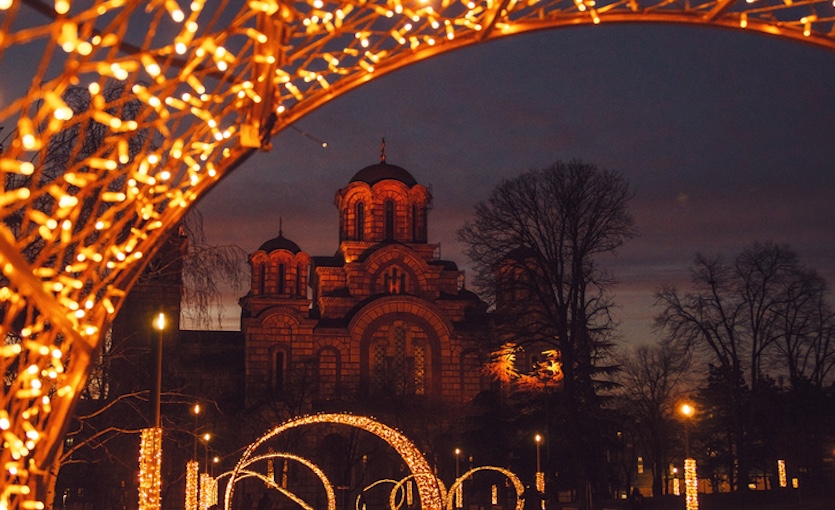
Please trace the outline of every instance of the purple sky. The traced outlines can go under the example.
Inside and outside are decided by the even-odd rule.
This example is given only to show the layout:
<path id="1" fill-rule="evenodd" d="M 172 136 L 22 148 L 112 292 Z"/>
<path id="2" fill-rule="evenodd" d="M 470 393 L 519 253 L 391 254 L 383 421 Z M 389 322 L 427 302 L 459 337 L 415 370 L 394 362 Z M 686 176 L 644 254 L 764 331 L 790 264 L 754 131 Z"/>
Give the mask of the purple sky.
<path id="1" fill-rule="evenodd" d="M 404 167 L 434 192 L 434 207 L 430 215 L 430 241 L 442 244 L 442 257 L 469 267 L 454 232 L 500 180 L 556 161 L 577 158 L 624 173 L 636 191 L 631 207 L 640 235 L 607 261 L 621 282 L 615 290 L 624 337 L 634 343 L 655 340 L 650 328 L 654 292 L 662 282 L 687 282 L 687 269 L 696 252 L 733 255 L 755 239 L 790 244 L 806 262 L 835 285 L 835 53 L 779 39 L 735 31 L 662 25 L 615 25 L 555 30 L 511 38 L 456 52 L 400 70 L 337 99 L 297 123 L 296 127 L 329 144 L 324 149 L 295 129 L 288 129 L 274 139 L 274 151 L 255 155 L 200 202 L 211 244 L 236 243 L 250 253 L 278 232 L 279 217 L 283 218 L 284 234 L 314 256 L 336 252 L 338 228 L 333 196 L 360 169 L 378 161 L 380 139 L 386 137 L 388 162 Z M 227 301 L 224 329 L 237 329 L 239 309 L 234 298 Z"/>

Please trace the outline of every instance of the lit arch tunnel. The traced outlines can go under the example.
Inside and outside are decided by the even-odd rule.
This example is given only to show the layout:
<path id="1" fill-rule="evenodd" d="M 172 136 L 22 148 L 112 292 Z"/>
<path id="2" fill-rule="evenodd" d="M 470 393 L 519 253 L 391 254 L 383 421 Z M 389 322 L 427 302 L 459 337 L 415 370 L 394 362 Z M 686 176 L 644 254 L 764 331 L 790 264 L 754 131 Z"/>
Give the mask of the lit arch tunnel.
<path id="1" fill-rule="evenodd" d="M 0 508 L 36 508 L 43 497 L 46 469 L 57 453 L 64 425 L 86 376 L 90 358 L 105 328 L 162 238 L 183 216 L 189 207 L 255 151 L 269 149 L 269 138 L 327 102 L 382 75 L 439 54 L 515 34 L 569 26 L 635 22 L 690 24 L 755 31 L 835 50 L 835 9 L 830 0 L 789 1 L 785 0 L 678 2 L 637 0 L 413 1 L 336 2 L 321 0 L 291 3 L 257 0 L 216 13 L 202 1 L 96 2 L 83 3 L 0 0 L 0 67 L 29 70 L 18 77 L 20 98 L 0 104 L 0 120 L 8 135 L 0 159 L 5 186 L 0 197 L 0 266 L 2 273 L 3 328 L 8 340 L 0 350 L 4 372 L 16 374 L 3 395 L 0 424 L 7 445 L 0 453 Z M 84 128 L 92 121 L 103 127 L 100 145 L 68 148 L 60 143 L 63 134 Z M 112 83 L 123 85 L 125 93 L 112 93 Z"/>

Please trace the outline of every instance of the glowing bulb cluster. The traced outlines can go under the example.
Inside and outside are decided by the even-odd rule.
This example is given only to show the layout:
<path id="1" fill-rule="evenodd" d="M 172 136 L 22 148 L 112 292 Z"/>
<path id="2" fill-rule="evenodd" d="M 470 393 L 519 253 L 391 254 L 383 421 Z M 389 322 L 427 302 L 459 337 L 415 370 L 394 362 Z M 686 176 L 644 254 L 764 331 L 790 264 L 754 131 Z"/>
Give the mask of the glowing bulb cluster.
<path id="1" fill-rule="evenodd" d="M 756 0 L 726 6 L 718 0 L 695 5 L 654 0 L 517 0 L 369 1 L 343 0 L 253 0 L 223 4 L 231 12 L 203 13 L 206 1 L 130 0 L 53 1 L 55 14 L 35 22 L 19 13 L 12 0 L 0 0 L 5 25 L 0 34 L 0 59 L 29 55 L 27 44 L 44 56 L 40 65 L 22 62 L 32 75 L 16 77 L 16 83 L 31 84 L 20 100 L 4 101 L 0 117 L 11 133 L 0 155 L 0 172 L 6 184 L 0 194 L 0 264 L 5 284 L 0 289 L 8 326 L 30 317 L 17 331 L 5 331 L 12 345 L 0 347 L 5 367 L 34 366 L 34 371 L 20 370 L 2 398 L 5 415 L 0 417 L 6 445 L 0 452 L 0 510 L 38 507 L 36 477 L 28 476 L 28 462 L 36 450 L 53 451 L 62 427 L 50 417 L 67 417 L 103 328 L 122 305 L 132 279 L 121 277 L 139 270 L 167 230 L 181 220 L 187 209 L 253 149 L 268 148 L 270 136 L 329 100 L 380 75 L 444 51 L 538 28 L 603 22 L 609 17 L 639 21 L 692 21 L 763 31 L 835 49 L 835 25 L 815 4 L 829 8 L 832 0 L 809 0 L 801 10 L 790 0 L 765 8 Z M 67 167 L 51 173 L 43 163 L 63 134 L 86 130 L 93 123 L 102 128 L 103 144 L 86 154 L 68 160 Z M 89 94 L 83 101 L 70 101 L 75 86 Z M 218 28 L 201 25 L 208 18 L 226 20 Z M 556 363 L 544 368 L 556 376 L 561 368 Z M 144 34 L 133 41 L 124 34 Z M 114 97 L 112 86 L 123 87 Z"/>
<path id="2" fill-rule="evenodd" d="M 144 428 L 141 433 L 139 464 L 139 510 L 159 510 L 161 506 L 161 470 L 162 448 L 162 428 Z"/>
<path id="3" fill-rule="evenodd" d="M 695 459 L 689 458 L 684 460 L 685 500 L 686 510 L 698 510 L 698 483 Z"/>

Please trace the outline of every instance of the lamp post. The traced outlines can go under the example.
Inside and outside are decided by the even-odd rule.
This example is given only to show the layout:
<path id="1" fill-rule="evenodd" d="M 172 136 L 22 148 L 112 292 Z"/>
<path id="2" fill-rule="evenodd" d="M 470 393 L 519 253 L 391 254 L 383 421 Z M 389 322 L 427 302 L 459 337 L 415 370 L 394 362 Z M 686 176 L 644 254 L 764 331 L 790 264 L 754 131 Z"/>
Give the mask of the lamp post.
<path id="1" fill-rule="evenodd" d="M 195 404 L 192 409 L 192 411 L 195 415 L 194 432 L 193 459 L 197 460 L 197 444 L 198 440 L 197 435 L 197 431 L 199 427 L 199 415 L 201 411 L 201 408 L 199 404 Z"/>
<path id="2" fill-rule="evenodd" d="M 536 471 L 538 474 L 541 470 L 541 466 L 540 447 L 542 441 L 542 437 L 540 434 L 536 434 L 534 438 L 536 445 Z"/>
<path id="3" fill-rule="evenodd" d="M 199 425 L 199 416 L 201 409 L 200 404 L 195 404 L 192 409 L 195 419 L 193 434 L 194 438 L 193 443 L 193 454 L 192 459 L 186 464 L 186 473 L 185 510 L 197 510 L 199 503 L 198 495 L 199 489 L 199 475 L 198 446 L 198 436 L 197 432 Z"/>
<path id="4" fill-rule="evenodd" d="M 205 469 L 207 474 L 209 471 L 209 442 L 212 436 L 208 431 L 202 435 L 202 440 L 204 441 L 205 451 L 204 462 L 205 460 Z"/>
<path id="5" fill-rule="evenodd" d="M 545 487 L 545 481 L 544 474 L 541 469 L 541 462 L 540 447 L 543 439 L 541 435 L 537 433 L 534 437 L 536 445 L 536 466 L 535 483 L 537 492 L 544 495 Z M 545 504 L 544 497 L 541 500 L 541 508 L 544 510 Z"/>
<path id="6" fill-rule="evenodd" d="M 161 398 L 162 374 L 162 361 L 163 339 L 163 334 L 166 324 L 166 317 L 161 311 L 154 320 L 153 325 L 158 332 L 158 341 L 155 347 L 155 376 L 152 391 L 153 427 L 160 428 L 161 420 L 160 404 Z"/>
<path id="7" fill-rule="evenodd" d="M 685 498 L 686 510 L 698 510 L 698 484 L 696 468 L 696 461 L 690 455 L 690 443 L 689 432 L 690 422 L 696 411 L 695 407 L 688 403 L 684 403 L 679 407 L 679 411 L 684 418 L 685 434 L 685 449 L 686 457 L 684 461 L 685 493 Z"/>
<path id="8" fill-rule="evenodd" d="M 153 321 L 153 326 L 158 332 L 158 340 L 153 347 L 155 358 L 155 370 L 153 383 L 149 400 L 151 405 L 152 415 L 152 427 L 143 430 L 140 442 L 139 469 L 139 510 L 159 510 L 161 506 L 161 474 L 162 440 L 161 415 L 160 408 L 162 377 L 162 358 L 163 334 L 166 324 L 166 317 L 161 311 Z"/>
<path id="9" fill-rule="evenodd" d="M 456 489 L 455 498 L 455 508 L 462 508 L 463 504 L 462 489 L 462 485 L 458 484 Z M 456 471 L 455 479 L 457 483 L 460 476 L 460 467 L 459 463 L 461 451 L 459 447 L 454 450 L 455 457 Z"/>
<path id="10" fill-rule="evenodd" d="M 691 404 L 685 403 L 680 406 L 679 412 L 685 417 L 684 423 L 685 425 L 685 457 L 690 459 L 690 445 L 689 432 L 690 420 L 695 413 L 695 409 Z"/>

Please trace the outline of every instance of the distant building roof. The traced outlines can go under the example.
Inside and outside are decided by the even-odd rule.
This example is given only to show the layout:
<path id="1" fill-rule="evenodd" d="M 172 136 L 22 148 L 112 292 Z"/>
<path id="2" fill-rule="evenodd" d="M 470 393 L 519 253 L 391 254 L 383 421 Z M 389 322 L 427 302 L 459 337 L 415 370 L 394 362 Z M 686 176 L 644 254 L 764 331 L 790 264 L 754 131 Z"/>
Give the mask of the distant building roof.
<path id="1" fill-rule="evenodd" d="M 278 250 L 285 250 L 289 251 L 295 255 L 302 251 L 300 247 L 294 242 L 284 237 L 281 231 L 280 231 L 278 236 L 263 243 L 259 248 L 259 250 L 269 253 Z"/>
<path id="2" fill-rule="evenodd" d="M 361 170 L 354 175 L 350 182 L 364 182 L 370 185 L 373 185 L 378 182 L 389 179 L 400 181 L 410 188 L 417 184 L 415 178 L 406 170 L 401 167 L 387 163 L 384 159 L 380 163 L 366 167 Z"/>

